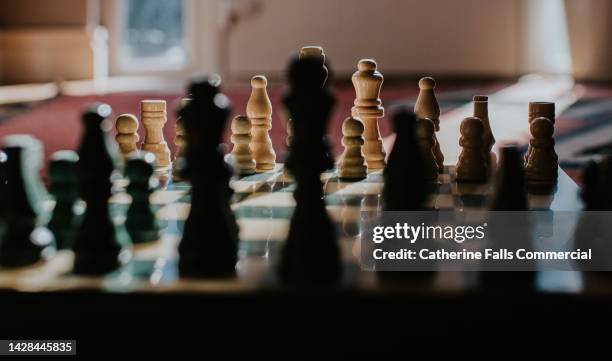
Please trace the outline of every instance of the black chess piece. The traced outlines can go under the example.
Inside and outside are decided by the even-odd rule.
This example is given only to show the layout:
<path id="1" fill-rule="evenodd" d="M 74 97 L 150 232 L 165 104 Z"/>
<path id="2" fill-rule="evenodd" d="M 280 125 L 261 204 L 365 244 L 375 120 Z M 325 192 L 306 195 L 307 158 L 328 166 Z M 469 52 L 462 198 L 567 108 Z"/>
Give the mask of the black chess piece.
<path id="1" fill-rule="evenodd" d="M 42 203 L 45 193 L 38 175 L 42 159 L 42 144 L 30 136 L 24 135 L 15 135 L 4 138 L 4 152 L 6 156 L 6 161 L 3 165 L 4 181 L 0 216 L 4 220 L 6 228 L 0 242 L 0 267 L 18 267 L 33 264 L 40 260 L 45 249 L 51 243 L 52 238 L 47 230 L 38 226 L 38 218 L 42 211 Z"/>
<path id="2" fill-rule="evenodd" d="M 296 205 L 291 219 L 288 237 L 282 251 L 278 269 L 280 281 L 293 284 L 331 284 L 337 282 L 341 275 L 340 251 L 337 242 L 336 230 L 326 211 L 322 184 L 320 178 L 322 172 L 332 167 L 333 163 L 327 143 L 324 138 L 326 128 L 335 100 L 326 87 L 320 87 L 326 74 L 318 62 L 307 58 L 303 59 L 293 58 L 289 68 L 290 91 L 283 97 L 283 102 L 293 122 L 293 139 L 286 166 L 295 179 L 296 187 L 294 194 Z"/>
<path id="3" fill-rule="evenodd" d="M 496 180 L 495 191 L 490 208 L 493 211 L 525 211 L 529 209 L 526 181 L 524 170 L 523 158 L 518 148 L 515 144 L 507 144 L 500 148 L 500 164 Z"/>
<path id="4" fill-rule="evenodd" d="M 232 171 L 229 165 L 225 163 L 220 146 L 223 133 L 231 110 L 229 100 L 219 92 L 220 78 L 216 75 L 193 81 L 188 89 L 192 99 L 178 113 L 182 119 L 186 137 L 185 164 L 181 172 L 182 177 L 191 183 L 191 207 L 189 215 L 185 222 L 183 236 L 179 246 L 179 272 L 182 277 L 235 277 L 238 248 L 238 227 L 230 206 L 231 192 L 229 181 Z"/>
<path id="5" fill-rule="evenodd" d="M 500 147 L 500 160 L 492 203 L 490 207 L 491 213 L 487 221 L 488 226 L 487 237 L 489 242 L 487 246 L 496 250 L 505 249 L 514 253 L 519 249 L 533 250 L 531 231 L 532 227 L 531 220 L 528 214 L 529 206 L 527 192 L 527 184 L 523 164 L 523 157 L 516 144 L 508 144 Z M 515 260 L 504 260 L 503 268 L 499 260 L 493 260 L 486 263 L 484 272 L 480 272 L 481 289 L 497 291 L 507 289 L 518 289 L 526 291 L 531 291 L 535 288 L 536 272 L 525 269 L 535 269 L 536 263 L 532 261 L 513 259 Z M 513 267 L 515 271 L 501 270 L 499 269 Z M 512 228 L 512 232 L 507 231 Z"/>
<path id="6" fill-rule="evenodd" d="M 603 201 L 602 210 L 608 211 L 612 210 L 612 156 L 608 155 L 601 160 L 599 166 L 599 171 L 598 171 L 600 179 L 600 194 L 602 195 Z"/>
<path id="7" fill-rule="evenodd" d="M 396 136 L 393 148 L 388 157 L 387 165 L 383 171 L 384 183 L 382 194 L 384 211 L 416 211 L 424 209 L 426 201 L 431 193 L 431 185 L 427 180 L 425 166 L 421 152 L 417 146 L 416 137 L 416 117 L 414 113 L 406 111 L 399 111 L 392 118 L 393 126 Z"/>
<path id="8" fill-rule="evenodd" d="M 78 185 L 78 179 L 76 170 L 76 166 L 78 161 L 78 155 L 72 151 L 58 151 L 51 156 L 48 170 L 49 184 L 49 192 L 55 197 L 55 205 L 50 219 L 47 226 L 54 236 L 57 249 L 72 249 L 80 218 L 75 212 L 74 207 L 79 198 Z"/>
<path id="9" fill-rule="evenodd" d="M 155 155 L 153 153 L 146 152 L 142 153 L 134 153 L 128 157 L 125 169 L 125 176 L 130 181 L 125 191 L 131 196 L 132 201 L 127 211 L 125 225 L 133 244 L 151 242 L 159 239 L 159 229 L 155 215 L 152 210 L 149 198 L 154 189 L 159 183 L 154 174 Z"/>
<path id="10" fill-rule="evenodd" d="M 384 184 L 382 193 L 383 207 L 383 212 L 405 212 L 402 217 L 404 221 L 408 221 L 412 224 L 420 224 L 424 222 L 435 221 L 435 219 L 429 219 L 432 213 L 417 212 L 426 210 L 426 203 L 435 186 L 426 175 L 426 164 L 424 160 L 424 156 L 418 146 L 416 132 L 417 120 L 413 111 L 399 110 L 392 118 L 393 127 L 396 137 L 385 168 L 383 172 Z M 396 282 L 405 281 L 416 282 L 421 281 L 426 282 L 431 280 L 436 275 L 434 270 L 436 263 L 432 261 L 414 261 L 409 266 L 415 270 L 406 270 L 407 265 L 405 261 L 398 260 L 395 267 L 392 260 L 385 260 L 384 266 L 377 264 L 378 278 L 386 282 Z M 394 239 L 388 240 L 378 246 L 387 251 L 397 251 L 406 247 L 407 241 Z M 393 213 L 383 213 L 379 221 L 382 224 L 394 224 L 397 220 Z"/>
<path id="11" fill-rule="evenodd" d="M 100 275 L 116 270 L 120 265 L 118 258 L 121 248 L 117 235 L 116 228 L 111 217 L 108 203 L 112 187 L 111 176 L 115 168 L 115 161 L 114 154 L 107 139 L 106 129 L 110 129 L 106 119 L 111 114 L 112 110 L 110 106 L 105 104 L 93 104 L 82 115 L 84 131 L 78 153 L 77 171 L 80 195 L 86 204 L 86 210 L 76 235 L 74 246 L 75 257 L 73 273 L 87 275 Z"/>
<path id="12" fill-rule="evenodd" d="M 580 216 L 574 231 L 574 245 L 576 249 L 592 249 L 593 258 L 588 261 L 582 261 L 578 264 L 585 271 L 607 271 L 612 263 L 612 225 L 609 220 L 609 213 L 612 209 L 612 192 L 609 187 L 612 182 L 612 156 L 608 156 L 598 162 L 590 161 L 584 169 L 582 178 L 583 184 L 580 194 L 583 202 L 583 211 Z M 610 272 L 585 272 L 585 282 L 591 281 L 589 275 L 596 275 L 601 278 L 610 279 Z"/>
<path id="13" fill-rule="evenodd" d="M 599 183 L 598 168 L 598 163 L 591 161 L 584 167 L 582 178 L 583 184 L 580 194 L 583 204 L 584 211 L 598 211 L 604 209 L 604 199 L 601 195 Z"/>

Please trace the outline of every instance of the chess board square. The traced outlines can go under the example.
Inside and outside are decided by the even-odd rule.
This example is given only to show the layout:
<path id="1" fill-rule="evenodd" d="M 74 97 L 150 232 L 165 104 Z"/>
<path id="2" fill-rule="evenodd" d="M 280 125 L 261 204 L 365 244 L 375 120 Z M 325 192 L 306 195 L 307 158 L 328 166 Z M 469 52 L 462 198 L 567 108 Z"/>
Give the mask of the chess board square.
<path id="1" fill-rule="evenodd" d="M 438 175 L 438 181 L 442 184 L 449 184 L 452 182 L 451 175 L 447 173 L 443 173 Z"/>
<path id="2" fill-rule="evenodd" d="M 428 202 L 428 208 L 439 209 L 443 210 L 455 208 L 456 204 L 455 203 L 455 197 L 451 194 L 446 193 L 444 194 L 440 194 L 436 196 L 430 198 Z"/>
<path id="3" fill-rule="evenodd" d="M 549 210 L 554 199 L 554 196 L 550 195 L 531 195 L 530 193 L 529 197 L 529 201 L 530 209 L 535 210 Z"/>
<path id="4" fill-rule="evenodd" d="M 185 195 L 185 191 L 171 190 L 165 190 L 163 191 L 156 191 L 151 194 L 150 201 L 152 205 L 159 205 L 172 203 L 177 201 Z M 112 195 L 109 201 L 110 203 L 114 204 L 129 205 L 131 202 L 131 196 L 124 192 L 116 193 Z"/>
<path id="5" fill-rule="evenodd" d="M 486 195 L 490 194 L 491 190 L 491 184 L 467 183 L 461 183 L 453 182 L 451 188 L 453 194 L 464 195 Z"/>
<path id="6" fill-rule="evenodd" d="M 181 181 L 182 182 L 170 182 L 168 185 L 166 190 L 171 191 L 189 191 L 191 187 L 189 183 Z"/>
<path id="7" fill-rule="evenodd" d="M 293 185 L 293 183 L 289 183 L 279 182 L 275 180 L 260 182 L 248 181 L 242 180 L 238 180 L 230 183 L 231 188 L 237 193 L 243 193 L 266 192 L 273 192 L 282 190 L 282 189 Z"/>
<path id="8" fill-rule="evenodd" d="M 290 219 L 294 211 L 294 207 L 270 207 L 248 206 L 240 206 L 235 209 L 235 214 L 237 218 L 251 218 L 284 219 Z"/>
<path id="9" fill-rule="evenodd" d="M 238 205 L 243 206 L 275 207 L 295 207 L 295 201 L 292 193 L 286 192 L 264 193 L 266 192 L 255 192 L 246 197 L 245 199 L 238 203 Z"/>
<path id="10" fill-rule="evenodd" d="M 351 194 L 347 195 L 337 194 L 329 194 L 325 196 L 325 202 L 327 206 L 343 206 L 349 204 L 353 204 L 360 203 L 363 207 L 368 208 L 374 208 L 380 206 L 380 196 L 376 194 L 357 195 Z"/>
<path id="11" fill-rule="evenodd" d="M 383 183 L 358 182 L 347 182 L 337 181 L 331 182 L 331 181 L 324 184 L 324 190 L 326 194 L 335 193 L 345 195 L 358 194 L 378 194 L 382 191 Z"/>
<path id="12" fill-rule="evenodd" d="M 174 220 L 178 220 L 183 221 L 187 219 L 191 206 L 189 202 L 181 203 L 173 203 L 165 205 L 158 209 L 156 213 L 156 217 L 161 220 L 169 221 Z"/>
<path id="13" fill-rule="evenodd" d="M 289 221 L 285 219 L 269 219 L 247 218 L 238 218 L 237 222 L 240 228 L 239 238 L 244 242 L 261 241 L 283 241 L 286 239 L 289 229 Z"/>
<path id="14" fill-rule="evenodd" d="M 475 208 L 480 209 L 487 205 L 487 196 L 483 194 L 466 194 L 462 195 L 454 195 L 455 205 L 463 209 L 468 208 Z"/>

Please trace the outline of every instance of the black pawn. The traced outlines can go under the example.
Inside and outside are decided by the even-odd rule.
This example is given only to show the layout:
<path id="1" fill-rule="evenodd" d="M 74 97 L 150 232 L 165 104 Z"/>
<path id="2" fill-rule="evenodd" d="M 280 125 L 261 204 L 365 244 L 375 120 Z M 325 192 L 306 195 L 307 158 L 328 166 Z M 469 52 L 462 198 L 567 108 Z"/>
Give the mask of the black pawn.
<path id="1" fill-rule="evenodd" d="M 183 236 L 178 248 L 179 252 L 179 272 L 182 277 L 234 277 L 236 272 L 238 245 L 238 227 L 230 206 L 231 192 L 229 182 L 232 172 L 230 167 L 225 162 L 219 145 L 231 110 L 229 100 L 219 92 L 220 79 L 216 75 L 192 82 L 189 88 L 191 99 L 179 112 L 186 133 L 185 163 L 181 173 L 183 178 L 191 182 L 191 209 L 184 226 Z"/>
<path id="2" fill-rule="evenodd" d="M 524 169 L 523 158 L 517 146 L 513 144 L 508 144 L 500 148 L 500 163 L 498 173 L 496 178 L 495 191 L 490 209 L 493 211 L 527 211 L 529 207 L 528 202 L 528 197 Z"/>
<path id="3" fill-rule="evenodd" d="M 38 177 L 42 156 L 42 145 L 32 137 L 24 135 L 8 136 L 4 140 L 4 152 L 6 156 L 6 162 L 3 166 L 6 183 L 3 187 L 3 194 L 1 216 L 5 223 L 6 229 L 0 241 L 0 267 L 17 267 L 29 265 L 35 263 L 41 259 L 41 254 L 45 247 L 49 245 L 51 238 L 48 233 L 36 231 L 37 227 L 38 217 L 42 210 L 42 203 L 45 193 Z"/>
<path id="4" fill-rule="evenodd" d="M 599 211 L 604 210 L 604 199 L 601 195 L 599 181 L 598 163 L 594 161 L 590 161 L 584 169 L 582 177 L 583 185 L 580 194 L 583 204 L 584 211 Z"/>
<path id="5" fill-rule="evenodd" d="M 321 173 L 334 164 L 324 137 L 327 123 L 335 102 L 327 87 L 320 87 L 324 74 L 319 63 L 312 59 L 301 59 L 294 58 L 290 66 L 289 71 L 290 90 L 282 100 L 293 122 L 294 134 L 289 156 L 286 165 L 296 181 L 294 196 L 296 204 L 291 220 L 289 234 L 282 251 L 279 267 L 279 276 L 283 282 L 295 284 L 320 284 L 337 282 L 341 275 L 340 251 L 337 242 L 336 230 L 326 211 L 322 184 L 320 178 Z"/>
<path id="6" fill-rule="evenodd" d="M 432 187 L 426 178 L 424 161 L 416 141 L 416 117 L 414 113 L 406 111 L 399 111 L 392 119 L 396 137 L 393 148 L 388 158 L 387 164 L 383 172 L 384 186 L 382 193 L 384 211 L 416 211 L 424 209 Z"/>
<path id="7" fill-rule="evenodd" d="M 526 179 L 523 164 L 523 157 L 517 146 L 513 144 L 508 144 L 500 148 L 500 159 L 493 199 L 489 210 L 494 211 L 489 217 L 487 235 L 492 249 L 506 249 L 514 253 L 521 248 L 529 251 L 533 249 L 531 233 L 532 226 L 527 212 L 529 208 Z M 499 291 L 507 289 L 518 289 L 526 291 L 534 290 L 536 275 L 535 271 L 493 271 L 499 268 L 499 260 L 494 260 L 485 265 L 487 271 L 480 272 L 481 288 L 488 290 Z M 532 261 L 529 266 L 526 261 L 516 260 L 504 260 L 504 267 L 513 267 L 517 269 L 524 267 L 535 268 L 536 264 Z M 512 228 L 512 232 L 507 231 Z"/>
<path id="8" fill-rule="evenodd" d="M 55 206 L 53 210 L 51 218 L 47 226 L 54 236 L 56 243 L 57 249 L 72 249 L 79 221 L 80 220 L 74 210 L 75 204 L 79 200 L 78 185 L 78 179 L 76 169 L 78 159 L 78 155 L 72 151 L 60 151 L 52 154 L 48 172 L 49 180 L 49 191 L 55 199 Z"/>
<path id="9" fill-rule="evenodd" d="M 384 186 L 382 193 L 383 211 L 388 212 L 402 211 L 407 212 L 402 217 L 408 218 L 411 224 L 417 224 L 434 221 L 425 217 L 431 213 L 412 212 L 425 210 L 427 201 L 433 190 L 434 185 L 427 179 L 424 158 L 417 144 L 416 130 L 417 120 L 415 115 L 412 111 L 400 110 L 392 118 L 393 127 L 396 134 L 396 138 L 385 168 L 383 172 Z M 434 279 L 436 263 L 432 261 L 413 262 L 411 266 L 421 270 L 410 270 L 398 271 L 398 268 L 405 269 L 406 265 L 403 261 L 397 261 L 397 267 L 393 265 L 394 261 L 386 260 L 384 267 L 377 265 L 378 270 L 377 277 L 386 282 L 428 282 Z M 381 247 L 386 251 L 398 251 L 406 245 L 405 241 L 393 239 L 385 241 Z M 384 212 L 380 222 L 386 225 L 393 225 L 397 220 L 392 217 L 388 221 Z"/>
<path id="10" fill-rule="evenodd" d="M 81 197 L 86 202 L 86 210 L 75 239 L 74 249 L 75 253 L 74 273 L 88 275 L 99 275 L 113 271 L 120 266 L 118 256 L 121 250 L 116 233 L 116 229 L 111 217 L 108 203 L 112 190 L 111 176 L 115 168 L 114 159 L 107 139 L 107 135 L 103 127 L 107 129 L 106 119 L 111 113 L 111 107 L 105 104 L 94 104 L 85 111 L 82 117 L 84 132 L 78 152 L 77 173 L 79 181 L 79 189 Z"/>
<path id="11" fill-rule="evenodd" d="M 612 156 L 608 156 L 598 162 L 591 161 L 584 169 L 582 178 L 583 186 L 580 194 L 583 202 L 583 210 L 576 226 L 574 233 L 575 248 L 582 249 L 592 249 L 593 258 L 587 262 L 579 263 L 587 271 L 605 270 L 609 268 L 610 261 L 612 257 L 612 225 L 609 220 L 609 215 L 608 211 L 612 210 L 612 192 L 609 187 L 612 182 Z M 610 272 L 587 272 L 588 275 L 595 275 L 599 277 L 610 278 Z M 590 277 L 586 276 L 585 281 L 590 282 Z"/>
<path id="12" fill-rule="evenodd" d="M 125 191 L 131 196 L 132 200 L 127 212 L 125 225 L 133 243 L 142 243 L 155 241 L 159 239 L 159 228 L 154 214 L 151 208 L 150 200 L 150 196 L 158 182 L 154 175 L 155 156 L 151 153 L 135 153 L 128 158 L 125 169 L 125 176 L 130 181 Z"/>

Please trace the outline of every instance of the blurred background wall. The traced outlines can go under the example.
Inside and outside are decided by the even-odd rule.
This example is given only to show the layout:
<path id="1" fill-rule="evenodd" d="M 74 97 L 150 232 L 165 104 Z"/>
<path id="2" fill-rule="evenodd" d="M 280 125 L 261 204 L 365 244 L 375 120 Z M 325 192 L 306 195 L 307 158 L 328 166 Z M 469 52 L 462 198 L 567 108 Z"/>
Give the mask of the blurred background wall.
<path id="1" fill-rule="evenodd" d="M 573 73 L 579 78 L 599 80 L 612 77 L 612 43 L 610 39 L 612 3 L 606 0 L 429 0 L 380 0 L 375 2 L 363 0 L 97 0 L 21 0 L 0 2 L 0 82 L 4 84 L 102 78 L 107 76 L 150 75 L 183 78 L 195 72 L 221 72 L 226 78 L 242 80 L 256 73 L 265 73 L 273 77 L 282 75 L 288 54 L 307 44 L 319 44 L 325 48 L 337 73 L 352 74 L 359 58 L 374 57 L 388 76 L 413 76 L 425 73 L 456 78 L 512 77 L 529 72 Z M 147 58 L 156 41 L 169 47 L 153 57 Z M 173 22 L 180 21 L 180 33 L 172 31 Z M 151 22 L 136 21 L 140 14 Z M 148 40 L 149 48 L 129 48 L 145 44 Z M 126 53 L 134 58 L 126 60 Z"/>

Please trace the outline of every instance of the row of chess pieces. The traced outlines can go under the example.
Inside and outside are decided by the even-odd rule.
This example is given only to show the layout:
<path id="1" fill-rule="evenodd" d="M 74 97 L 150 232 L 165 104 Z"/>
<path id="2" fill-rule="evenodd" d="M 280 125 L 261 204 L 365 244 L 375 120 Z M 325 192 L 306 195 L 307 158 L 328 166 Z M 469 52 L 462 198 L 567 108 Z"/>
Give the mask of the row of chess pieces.
<path id="1" fill-rule="evenodd" d="M 356 97 L 349 117 L 344 120 L 342 128 L 342 143 L 345 148 L 337 167 L 339 177 L 348 180 L 359 180 L 365 178 L 368 170 L 378 170 L 385 167 L 386 156 L 379 130 L 378 121 L 384 114 L 380 93 L 384 78 L 373 59 L 361 59 L 358 64 L 358 69 L 352 76 Z M 267 78 L 261 74 L 251 78 L 252 91 L 246 107 L 246 115 L 238 115 L 231 122 L 231 140 L 233 147 L 229 160 L 237 174 L 242 176 L 274 169 L 276 157 L 269 134 L 272 124 L 272 106 L 267 90 Z M 492 149 L 496 141 L 490 125 L 487 96 L 477 95 L 473 98 L 473 116 L 463 120 L 459 130 L 461 136 L 459 142 L 462 149 L 456 168 L 458 182 L 484 182 L 494 172 L 496 157 Z M 532 136 L 525 162 L 525 171 L 529 182 L 542 185 L 554 185 L 557 180 L 557 156 L 554 149 L 555 104 L 550 102 L 530 102 L 528 119 Z M 440 130 L 440 110 L 435 93 L 436 81 L 430 77 L 424 77 L 418 82 L 419 92 L 414 108 L 417 119 L 417 140 L 427 166 L 425 178 L 435 182 L 444 168 L 444 157 L 435 133 Z M 146 135 L 140 149 L 156 154 L 158 169 L 168 169 L 171 165 L 169 148 L 163 137 L 163 128 L 166 122 L 166 106 L 163 100 L 143 100 L 141 104 L 141 121 L 146 131 Z M 127 155 L 139 149 L 138 124 L 137 117 L 131 114 L 123 114 L 116 119 L 117 141 L 123 154 Z M 307 46 L 300 50 L 298 57 L 311 59 L 319 63 L 325 75 L 322 86 L 326 85 L 328 72 L 325 62 L 325 51 L 319 46 Z M 175 159 L 182 156 L 184 145 L 184 131 L 179 117 L 176 123 L 176 146 Z M 292 142 L 292 120 L 287 118 L 287 147 Z M 175 179 L 180 178 L 175 166 Z M 183 105 L 190 99 L 184 98 Z"/>

